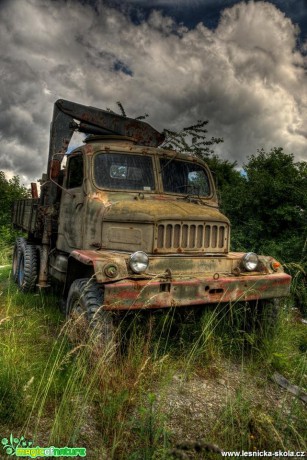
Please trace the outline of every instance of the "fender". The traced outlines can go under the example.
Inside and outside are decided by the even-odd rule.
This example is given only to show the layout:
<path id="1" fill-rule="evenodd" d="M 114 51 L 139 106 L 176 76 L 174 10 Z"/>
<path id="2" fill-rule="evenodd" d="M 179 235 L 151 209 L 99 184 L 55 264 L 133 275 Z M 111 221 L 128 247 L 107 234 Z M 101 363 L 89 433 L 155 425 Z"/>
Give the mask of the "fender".
<path id="1" fill-rule="evenodd" d="M 108 283 L 121 280 L 126 278 L 129 276 L 125 256 L 106 251 L 80 250 L 74 250 L 69 254 L 64 291 L 65 296 L 67 295 L 70 285 L 75 279 L 82 278 L 89 278 L 94 277 L 98 283 Z"/>

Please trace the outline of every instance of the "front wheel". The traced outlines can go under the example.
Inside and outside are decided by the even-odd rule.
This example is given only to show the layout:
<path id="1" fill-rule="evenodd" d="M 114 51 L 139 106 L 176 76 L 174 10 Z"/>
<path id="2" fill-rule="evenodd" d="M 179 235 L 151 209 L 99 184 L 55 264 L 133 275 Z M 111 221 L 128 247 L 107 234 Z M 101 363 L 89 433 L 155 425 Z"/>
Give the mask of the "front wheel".
<path id="1" fill-rule="evenodd" d="M 75 319 L 79 324 L 84 322 L 89 334 L 90 339 L 94 339 L 95 343 L 102 346 L 109 351 L 115 346 L 115 331 L 112 312 L 103 310 L 103 287 L 94 281 L 89 279 L 77 279 L 72 284 L 69 291 L 66 306 L 66 317 Z"/>

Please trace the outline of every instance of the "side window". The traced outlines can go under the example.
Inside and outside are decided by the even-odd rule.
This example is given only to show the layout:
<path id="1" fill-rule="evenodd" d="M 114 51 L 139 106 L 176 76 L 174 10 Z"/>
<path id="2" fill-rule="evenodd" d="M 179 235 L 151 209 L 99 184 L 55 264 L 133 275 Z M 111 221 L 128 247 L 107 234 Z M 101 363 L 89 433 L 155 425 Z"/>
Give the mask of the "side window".
<path id="1" fill-rule="evenodd" d="M 79 155 L 71 157 L 68 161 L 68 168 L 67 175 L 66 188 L 71 189 L 69 188 L 74 188 L 82 186 L 83 180 L 83 155 Z"/>

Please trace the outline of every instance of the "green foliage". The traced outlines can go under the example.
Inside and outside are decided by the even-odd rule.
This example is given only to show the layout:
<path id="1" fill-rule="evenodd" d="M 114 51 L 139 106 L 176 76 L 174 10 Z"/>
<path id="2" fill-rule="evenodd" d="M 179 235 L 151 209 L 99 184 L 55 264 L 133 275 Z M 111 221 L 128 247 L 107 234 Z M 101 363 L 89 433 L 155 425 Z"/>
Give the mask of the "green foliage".
<path id="1" fill-rule="evenodd" d="M 29 195 L 27 188 L 20 184 L 20 178 L 17 176 L 13 176 L 12 179 L 6 179 L 4 172 L 0 170 L 0 194 L 1 198 L 0 221 L 0 252 L 2 253 L 2 257 L 0 258 L 0 262 L 3 263 L 5 258 L 3 253 L 5 252 L 8 245 L 12 244 L 16 236 L 17 232 L 13 231 L 11 227 L 11 218 L 12 208 L 14 201 L 19 199 L 28 197 Z"/>
<path id="2" fill-rule="evenodd" d="M 164 425 L 164 421 L 156 405 L 156 395 L 150 392 L 147 396 L 147 400 L 140 408 L 133 426 L 133 429 L 137 435 L 140 447 L 129 456 L 129 460 L 137 460 L 141 458 L 144 460 L 156 460 L 161 458 L 161 454 L 164 459 L 166 450 L 169 446 L 169 435 L 165 429 Z"/>
<path id="3" fill-rule="evenodd" d="M 244 195 L 244 190 L 246 179 L 238 169 L 236 162 L 231 162 L 227 160 L 219 158 L 217 155 L 213 155 L 205 159 L 213 175 L 215 182 L 220 203 L 222 210 L 231 221 L 232 227 L 235 231 L 241 227 L 235 217 L 241 212 L 242 201 L 241 200 Z"/>
<path id="4" fill-rule="evenodd" d="M 18 423 L 20 417 L 24 417 L 26 414 L 26 407 L 24 403 L 23 396 L 23 387 L 22 383 L 27 383 L 25 382 L 21 382 L 21 378 L 7 365 L 1 369 L 0 400 L 0 421 Z"/>
<path id="5" fill-rule="evenodd" d="M 12 205 L 16 199 L 24 198 L 28 196 L 28 191 L 24 186 L 20 184 L 20 178 L 17 176 L 13 176 L 12 179 L 6 179 L 4 172 L 0 170 L 0 189 L 1 203 L 0 223 L 0 227 L 5 226 L 10 223 Z"/>
<path id="6" fill-rule="evenodd" d="M 57 331 L 59 314 L 54 308 L 54 300 L 51 296 L 47 299 L 40 296 L 34 296 L 22 294 L 9 284 L 9 268 L 1 268 L 0 273 L 1 290 L 0 305 L 0 334 L 1 338 L 0 357 L 0 424 L 13 423 L 19 426 L 29 414 L 35 393 L 46 368 L 52 365 L 58 344 L 56 341 L 53 352 L 49 353 L 54 344 L 54 337 L 45 333 L 50 328 Z M 57 374 L 52 383 L 53 395 L 55 395 L 58 382 L 63 376 L 63 372 Z M 39 353 L 37 351 L 37 343 L 41 342 Z M 63 385 L 62 381 L 59 386 Z"/>
<path id="7" fill-rule="evenodd" d="M 207 130 L 205 127 L 208 123 L 208 121 L 199 121 L 195 124 L 184 128 L 179 132 L 166 129 L 162 132 L 165 134 L 165 140 L 161 147 L 163 148 L 175 150 L 186 153 L 190 153 L 203 158 L 207 158 L 210 154 L 214 153 L 212 146 L 219 143 L 223 142 L 222 138 L 211 137 L 211 139 L 207 140 Z"/>
<path id="8" fill-rule="evenodd" d="M 307 197 L 307 162 L 295 163 L 293 155 L 285 153 L 282 148 L 274 148 L 268 154 L 263 150 L 258 151 L 258 155 L 252 155 L 244 167 L 245 174 L 239 187 L 236 185 L 232 195 L 236 194 L 239 198 L 240 206 L 233 209 L 228 197 L 222 201 L 222 207 L 226 212 L 235 228 L 243 228 L 245 237 L 243 243 L 246 249 L 252 249 L 258 252 L 266 252 L 270 250 L 283 261 L 302 261 L 302 253 L 306 237 L 306 228 L 307 217 L 306 213 Z M 223 199 L 230 190 L 226 188 L 222 193 Z"/>
<path id="9" fill-rule="evenodd" d="M 302 417 L 297 417 L 298 409 L 294 406 L 289 410 L 288 414 L 284 414 L 281 410 L 277 411 L 270 407 L 265 407 L 262 401 L 255 402 L 255 398 L 247 392 L 245 388 L 237 390 L 235 397 L 229 398 L 226 406 L 220 415 L 216 428 L 216 434 L 224 445 L 229 446 L 231 445 L 233 449 L 240 450 L 254 451 L 258 450 L 275 452 L 288 450 L 288 446 L 292 439 L 296 436 L 297 450 L 304 449 L 305 444 L 304 439 L 304 434 L 306 430 L 302 421 Z"/>
<path id="10" fill-rule="evenodd" d="M 304 317 L 307 317 L 307 266 L 306 247 L 303 250 L 304 257 L 300 263 L 289 263 L 285 264 L 285 267 L 292 277 L 292 282 L 291 289 L 294 306 L 298 308 L 303 313 Z"/>

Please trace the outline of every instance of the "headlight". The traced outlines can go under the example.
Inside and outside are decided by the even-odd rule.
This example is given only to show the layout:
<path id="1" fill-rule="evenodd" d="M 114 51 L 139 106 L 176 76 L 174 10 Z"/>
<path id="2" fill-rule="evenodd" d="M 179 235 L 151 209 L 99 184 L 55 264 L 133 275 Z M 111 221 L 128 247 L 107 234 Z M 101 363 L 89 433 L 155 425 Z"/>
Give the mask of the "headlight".
<path id="1" fill-rule="evenodd" d="M 259 261 L 258 257 L 255 253 L 251 252 L 248 253 L 247 253 L 243 256 L 242 263 L 243 267 L 248 271 L 254 271 L 257 267 Z"/>
<path id="2" fill-rule="evenodd" d="M 137 251 L 130 256 L 129 263 L 130 268 L 136 273 L 142 273 L 147 269 L 149 262 L 149 260 L 147 254 L 141 251 Z"/>

